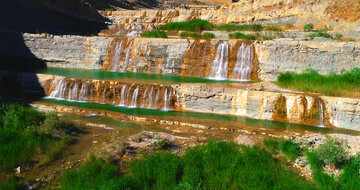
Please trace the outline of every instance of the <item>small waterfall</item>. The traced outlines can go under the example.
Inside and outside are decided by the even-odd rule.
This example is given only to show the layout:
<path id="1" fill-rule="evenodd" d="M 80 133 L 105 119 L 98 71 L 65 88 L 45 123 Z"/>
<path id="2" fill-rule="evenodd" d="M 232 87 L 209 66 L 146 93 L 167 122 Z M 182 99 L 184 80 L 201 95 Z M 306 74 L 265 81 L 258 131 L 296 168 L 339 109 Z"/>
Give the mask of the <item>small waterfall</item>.
<path id="1" fill-rule="evenodd" d="M 118 69 L 120 65 L 121 54 L 123 49 L 123 41 L 122 41 L 116 45 L 113 59 L 113 64 L 111 70 L 111 71 L 116 72 Z"/>
<path id="2" fill-rule="evenodd" d="M 79 100 L 82 101 L 87 101 L 88 97 L 89 88 L 90 86 L 90 82 L 88 81 L 84 83 L 83 82 L 80 92 Z"/>
<path id="3" fill-rule="evenodd" d="M 324 122 L 324 112 L 323 105 L 320 99 L 319 100 L 318 104 L 319 120 L 319 125 L 317 126 L 321 127 L 325 127 Z"/>
<path id="4" fill-rule="evenodd" d="M 139 84 L 134 91 L 131 104 L 131 107 L 136 107 L 137 106 L 137 102 L 139 90 Z"/>
<path id="5" fill-rule="evenodd" d="M 168 94 L 168 89 L 166 88 L 164 95 L 164 108 L 162 109 L 167 110 L 169 109 L 172 96 L 173 93 L 171 89 Z"/>
<path id="6" fill-rule="evenodd" d="M 160 96 L 160 91 L 162 90 L 159 89 L 156 94 L 155 101 L 155 105 L 154 103 L 155 107 L 151 107 L 156 109 L 157 108 L 158 108 Z"/>
<path id="7" fill-rule="evenodd" d="M 146 97 L 148 92 L 149 88 L 150 87 L 146 86 L 146 89 L 143 95 L 142 104 L 141 103 L 141 108 L 144 108 L 145 106 Z"/>
<path id="8" fill-rule="evenodd" d="M 70 89 L 69 88 L 69 92 L 68 99 L 71 100 L 78 100 L 78 93 L 79 83 L 75 83 L 73 87 Z"/>
<path id="9" fill-rule="evenodd" d="M 237 56 L 237 60 L 233 73 L 233 77 L 236 77 L 234 78 L 242 80 L 246 81 L 250 79 L 251 69 L 252 69 L 253 51 L 253 45 L 246 45 L 246 43 L 242 43 L 242 44 L 238 51 Z"/>
<path id="10" fill-rule="evenodd" d="M 60 98 L 64 99 L 66 94 L 67 85 L 68 85 L 66 81 L 64 80 L 66 79 L 61 79 L 58 83 L 54 91 L 52 93 L 51 91 L 50 97 L 59 98 Z"/>
<path id="11" fill-rule="evenodd" d="M 104 87 L 102 94 L 102 103 L 105 103 L 106 101 L 106 87 Z"/>
<path id="12" fill-rule="evenodd" d="M 130 45 L 128 47 L 127 46 L 125 59 L 121 72 L 126 72 L 126 70 L 127 70 L 130 59 L 130 54 L 133 43 L 134 42 L 130 42 Z"/>
<path id="13" fill-rule="evenodd" d="M 125 91 L 126 93 L 126 87 L 128 86 L 124 85 L 123 84 L 121 91 L 121 96 L 120 94 L 121 101 L 120 102 L 120 106 L 125 106 L 126 100 Z"/>
<path id="14" fill-rule="evenodd" d="M 152 87 L 149 95 L 149 101 L 148 99 L 149 102 L 148 107 L 149 109 L 153 107 L 153 103 L 154 91 L 154 87 Z"/>
<path id="15" fill-rule="evenodd" d="M 228 54 L 229 56 L 228 44 L 227 42 L 223 42 L 218 46 L 216 56 L 212 63 L 210 77 L 217 79 L 223 79 L 227 78 L 228 62 Z"/>

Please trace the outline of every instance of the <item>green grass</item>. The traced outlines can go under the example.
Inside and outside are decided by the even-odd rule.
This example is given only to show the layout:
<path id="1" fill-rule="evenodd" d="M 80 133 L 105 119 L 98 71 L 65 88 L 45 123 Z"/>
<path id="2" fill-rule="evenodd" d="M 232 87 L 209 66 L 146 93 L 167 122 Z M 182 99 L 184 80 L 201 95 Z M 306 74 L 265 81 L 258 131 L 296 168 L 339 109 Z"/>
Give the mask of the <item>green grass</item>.
<path id="1" fill-rule="evenodd" d="M 74 127 L 65 125 L 65 122 L 58 120 L 57 116 L 53 114 L 46 115 L 31 108 L 18 105 L 12 105 L 0 104 L 0 177 L 10 173 L 13 174 L 13 169 L 19 166 L 22 168 L 30 167 L 34 163 L 34 159 L 37 158 L 37 162 L 44 164 L 60 157 L 63 152 L 65 147 L 73 140 L 65 134 L 67 130 L 70 130 Z M 0 181 L 0 186 L 4 186 L 15 185 L 16 180 L 10 177 L 8 181 Z"/>
<path id="2" fill-rule="evenodd" d="M 264 30 L 269 31 L 282 31 L 282 29 L 277 25 L 268 25 L 266 26 L 265 26 Z"/>
<path id="3" fill-rule="evenodd" d="M 81 167 L 67 171 L 60 181 L 62 189 L 150 189 L 256 189 L 314 189 L 313 185 L 308 183 L 304 178 L 299 176 L 293 172 L 287 167 L 285 162 L 275 160 L 269 152 L 257 146 L 253 147 L 240 146 L 233 143 L 210 141 L 208 144 L 189 148 L 182 157 L 163 151 L 159 151 L 153 154 L 131 162 L 127 166 L 126 173 L 119 174 L 115 166 L 100 159 L 91 158 Z"/>
<path id="4" fill-rule="evenodd" d="M 311 38 L 317 37 L 321 37 L 325 38 L 334 39 L 332 38 L 334 37 L 329 34 L 324 30 L 319 30 L 315 32 L 307 36 Z"/>
<path id="5" fill-rule="evenodd" d="M 205 33 L 203 34 L 195 32 L 182 32 L 180 35 L 181 38 L 187 38 L 189 37 L 199 39 L 207 39 L 216 38 L 216 36 L 212 33 Z"/>
<path id="6" fill-rule="evenodd" d="M 268 151 L 273 154 L 276 153 L 277 153 L 278 149 L 279 151 L 279 146 L 281 142 L 281 140 L 276 138 L 266 138 L 268 139 L 264 139 L 263 144 Z"/>
<path id="7" fill-rule="evenodd" d="M 261 31 L 265 28 L 260 24 L 245 24 L 241 25 L 233 24 L 224 24 L 216 27 L 217 30 L 232 31 Z"/>
<path id="8" fill-rule="evenodd" d="M 307 92 L 311 92 L 320 93 L 331 96 L 335 96 L 360 97 L 360 69 L 356 68 L 351 71 L 343 74 L 320 75 L 315 71 L 310 70 L 302 74 L 288 73 L 290 72 L 280 74 L 277 80 L 278 84 L 283 87 L 294 89 Z"/>
<path id="9" fill-rule="evenodd" d="M 249 34 L 245 34 L 240 32 L 235 32 L 237 33 L 233 33 L 229 34 L 229 38 L 236 39 L 251 40 L 256 40 L 256 35 Z"/>
<path id="10" fill-rule="evenodd" d="M 164 25 L 159 28 L 162 30 L 166 30 L 183 31 L 198 31 L 207 30 L 211 30 L 215 28 L 215 27 L 216 26 L 208 21 L 199 19 L 195 19 L 190 21 L 184 22 L 172 22 Z"/>
<path id="11" fill-rule="evenodd" d="M 306 24 L 306 26 L 305 24 L 303 28 L 305 32 L 308 32 L 313 30 L 314 29 L 314 25 L 312 24 Z"/>
<path id="12" fill-rule="evenodd" d="M 141 34 L 142 37 L 155 38 L 166 38 L 168 37 L 166 33 L 163 31 L 157 30 L 153 30 L 155 31 L 151 31 Z"/>
<path id="13" fill-rule="evenodd" d="M 279 144 L 279 148 L 283 154 L 287 156 L 290 160 L 295 161 L 296 158 L 300 155 L 302 151 L 299 145 L 292 140 L 287 140 L 285 141 L 284 141 Z"/>

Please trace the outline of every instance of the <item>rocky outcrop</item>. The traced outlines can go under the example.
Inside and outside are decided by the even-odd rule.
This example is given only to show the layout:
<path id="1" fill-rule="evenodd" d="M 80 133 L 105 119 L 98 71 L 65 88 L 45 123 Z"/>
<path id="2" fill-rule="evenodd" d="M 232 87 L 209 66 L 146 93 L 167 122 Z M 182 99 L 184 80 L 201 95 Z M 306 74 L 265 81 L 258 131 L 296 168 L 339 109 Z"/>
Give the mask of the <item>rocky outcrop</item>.
<path id="1" fill-rule="evenodd" d="M 60 36 L 44 34 L 40 35 L 34 34 L 24 34 L 23 36 L 25 45 L 28 47 L 32 54 L 46 62 L 48 66 L 57 67 L 75 68 L 90 69 L 100 69 L 104 60 L 108 46 L 110 41 L 109 38 L 99 37 L 87 37 L 70 35 L 66 35 Z M 25 56 L 21 54 L 24 52 L 16 52 L 16 50 L 11 50 L 12 55 L 19 56 Z M 16 43 L 11 45 L 16 46 Z"/>
<path id="2" fill-rule="evenodd" d="M 259 63 L 259 68 L 258 77 L 262 80 L 269 81 L 274 81 L 280 73 L 289 72 L 301 73 L 306 71 L 308 69 L 312 69 L 319 72 L 320 74 L 343 73 L 357 67 L 360 67 L 360 43 L 354 42 L 319 41 L 302 41 L 286 40 L 282 41 L 278 40 L 276 41 L 264 41 L 256 44 L 256 51 Z"/>

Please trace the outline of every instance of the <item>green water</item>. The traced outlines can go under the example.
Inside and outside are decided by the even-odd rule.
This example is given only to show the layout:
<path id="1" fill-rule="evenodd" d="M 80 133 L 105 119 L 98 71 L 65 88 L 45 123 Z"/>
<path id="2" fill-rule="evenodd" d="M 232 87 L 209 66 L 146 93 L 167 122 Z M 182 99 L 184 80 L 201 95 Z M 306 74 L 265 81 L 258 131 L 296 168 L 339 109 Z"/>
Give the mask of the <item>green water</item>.
<path id="1" fill-rule="evenodd" d="M 249 125 L 254 127 L 265 128 L 276 128 L 290 130 L 299 130 L 315 132 L 326 133 L 340 133 L 358 135 L 360 134 L 360 132 L 345 129 L 323 128 L 312 126 L 279 122 L 273 121 L 252 119 L 244 117 L 236 116 L 214 114 L 195 112 L 169 111 L 153 109 L 133 108 L 116 106 L 114 105 L 83 102 L 68 101 L 64 100 L 52 99 L 41 99 L 42 102 L 52 103 L 61 105 L 98 110 L 102 110 L 118 112 L 127 115 L 147 116 L 162 117 L 170 118 L 171 117 L 179 117 L 183 120 L 187 118 L 197 119 L 201 120 L 202 119 L 221 121 L 232 122 Z"/>
<path id="2" fill-rule="evenodd" d="M 160 74 L 138 73 L 131 73 L 133 72 L 126 73 L 114 72 L 98 70 L 73 69 L 66 68 L 47 68 L 46 70 L 42 70 L 37 73 L 48 74 L 81 79 L 85 79 L 108 80 L 131 80 L 139 82 L 142 81 L 146 82 L 173 83 L 239 83 L 244 81 L 228 80 L 216 80 L 208 78 L 194 77 L 187 76 L 169 75 Z M 249 82 L 250 81 L 245 81 L 245 82 Z"/>

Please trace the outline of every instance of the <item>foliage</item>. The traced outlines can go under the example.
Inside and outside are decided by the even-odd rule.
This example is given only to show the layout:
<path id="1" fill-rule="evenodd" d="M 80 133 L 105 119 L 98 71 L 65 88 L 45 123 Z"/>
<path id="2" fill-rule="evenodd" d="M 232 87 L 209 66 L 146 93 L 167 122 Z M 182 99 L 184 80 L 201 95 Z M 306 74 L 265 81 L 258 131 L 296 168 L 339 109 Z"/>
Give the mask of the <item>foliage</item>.
<path id="1" fill-rule="evenodd" d="M 250 40 L 255 40 L 256 38 L 256 36 L 255 35 L 240 33 L 242 32 L 237 32 L 235 33 L 229 34 L 229 38 L 237 39 Z"/>
<path id="2" fill-rule="evenodd" d="M 222 7 L 219 5 L 217 7 L 216 5 L 216 10 L 218 10 Z"/>
<path id="3" fill-rule="evenodd" d="M 211 30 L 215 28 L 215 27 L 216 26 L 208 21 L 199 19 L 195 19 L 190 21 L 184 22 L 172 22 L 164 25 L 159 28 L 162 30 L 168 30 L 185 31 L 198 31 L 207 30 Z"/>
<path id="4" fill-rule="evenodd" d="M 335 34 L 335 39 L 337 40 L 341 40 L 343 37 L 343 35 L 339 33 Z"/>
<path id="5" fill-rule="evenodd" d="M 159 137 L 155 139 L 155 145 L 159 147 L 160 149 L 164 149 L 169 147 L 170 145 L 171 147 L 171 142 L 167 139 L 162 139 Z"/>
<path id="6" fill-rule="evenodd" d="M 265 28 L 260 24 L 245 24 L 241 25 L 231 24 L 224 24 L 216 27 L 217 30 L 234 31 L 261 31 Z"/>
<path id="7" fill-rule="evenodd" d="M 104 10 L 106 11 L 117 11 L 113 8 L 108 8 L 106 9 Z"/>
<path id="8" fill-rule="evenodd" d="M 157 30 L 152 31 L 146 32 L 141 34 L 142 37 L 155 38 L 166 38 L 168 37 L 166 33 L 163 31 Z"/>
<path id="9" fill-rule="evenodd" d="M 299 145 L 300 144 L 295 143 L 293 140 L 289 139 L 289 140 L 284 141 L 279 144 L 279 147 L 282 153 L 286 155 L 290 160 L 295 161 L 295 160 L 301 153 L 301 149 Z"/>
<path id="10" fill-rule="evenodd" d="M 268 139 L 264 139 L 263 144 L 269 152 L 273 154 L 277 152 L 279 149 L 279 147 L 281 140 L 280 140 L 276 138 L 266 138 Z"/>
<path id="11" fill-rule="evenodd" d="M 267 25 L 266 27 L 265 25 L 265 30 L 270 31 L 282 31 L 282 30 L 279 26 L 275 25 Z"/>
<path id="12" fill-rule="evenodd" d="M 195 32 L 183 32 L 180 34 L 181 38 L 188 38 L 186 37 L 199 38 L 206 39 L 215 38 L 216 36 L 212 33 L 205 33 L 203 34 Z"/>
<path id="13" fill-rule="evenodd" d="M 307 32 L 312 31 L 314 29 L 314 25 L 312 24 L 308 24 L 304 25 L 304 31 Z"/>
<path id="14" fill-rule="evenodd" d="M 327 163 L 332 163 L 338 165 L 338 166 L 344 163 L 345 163 L 346 159 L 347 159 L 346 155 L 347 155 L 345 142 L 341 141 L 331 138 L 327 137 L 329 138 L 326 138 L 325 143 L 320 146 L 317 151 L 319 159 Z"/>
<path id="15" fill-rule="evenodd" d="M 180 157 L 174 154 L 168 152 L 160 151 L 153 154 L 131 162 L 128 166 L 127 173 L 122 174 L 116 173 L 116 169 L 109 164 L 102 160 L 99 161 L 93 158 L 84 165 L 77 169 L 73 169 L 67 172 L 61 180 L 61 185 L 62 189 L 87 189 L 189 189 L 284 189 L 313 189 L 312 185 L 307 183 L 305 179 L 298 176 L 290 170 L 286 168 L 286 163 L 274 160 L 270 153 L 259 147 L 252 147 L 240 146 L 233 143 L 210 141 L 208 144 L 191 148 L 187 150 L 184 156 Z"/>
<path id="16" fill-rule="evenodd" d="M 321 75 L 317 73 L 317 72 L 313 70 L 309 70 L 302 74 L 298 74 L 287 72 L 288 73 L 283 73 L 279 75 L 277 81 L 280 86 L 283 87 L 291 88 L 303 91 L 321 93 L 332 96 L 358 96 L 360 92 L 360 69 L 356 68 L 351 71 L 343 74 L 339 74 Z"/>
<path id="17" fill-rule="evenodd" d="M 334 38 L 324 30 L 318 30 L 318 31 L 307 36 L 311 38 L 318 37 L 320 37 L 332 39 Z"/>

